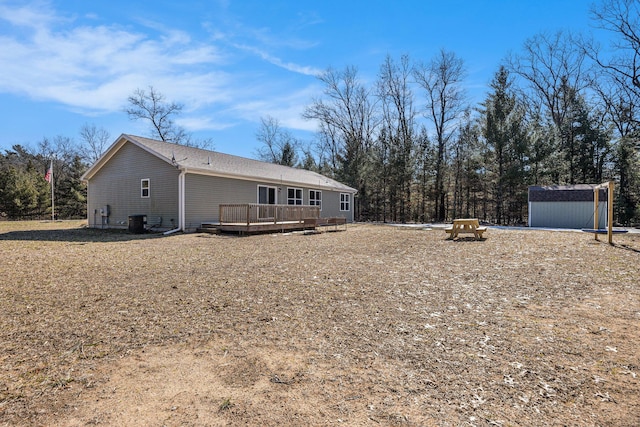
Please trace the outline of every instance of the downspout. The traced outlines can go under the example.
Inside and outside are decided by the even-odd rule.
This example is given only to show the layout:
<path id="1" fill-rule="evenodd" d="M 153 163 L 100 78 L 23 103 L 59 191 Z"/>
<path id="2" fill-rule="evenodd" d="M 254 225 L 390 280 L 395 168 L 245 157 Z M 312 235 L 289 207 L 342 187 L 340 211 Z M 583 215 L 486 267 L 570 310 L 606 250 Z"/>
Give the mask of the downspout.
<path id="1" fill-rule="evenodd" d="M 186 169 L 182 169 L 178 177 L 178 227 L 174 229 L 166 231 L 163 235 L 169 235 L 179 231 L 184 231 L 185 227 L 185 181 Z"/>

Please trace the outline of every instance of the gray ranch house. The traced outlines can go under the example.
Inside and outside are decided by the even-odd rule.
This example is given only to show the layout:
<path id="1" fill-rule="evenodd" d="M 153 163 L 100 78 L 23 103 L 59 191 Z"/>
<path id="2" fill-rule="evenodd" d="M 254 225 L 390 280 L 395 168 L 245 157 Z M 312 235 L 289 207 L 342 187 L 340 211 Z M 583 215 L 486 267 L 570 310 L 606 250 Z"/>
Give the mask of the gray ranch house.
<path id="1" fill-rule="evenodd" d="M 169 143 L 123 133 L 82 176 L 87 185 L 87 207 L 89 228 L 131 228 L 132 219 L 144 218 L 145 227 L 163 231 L 195 231 L 205 224 L 284 224 L 301 221 L 306 217 L 325 218 L 340 218 L 353 223 L 355 189 L 315 172 L 268 163 L 227 154 Z"/>

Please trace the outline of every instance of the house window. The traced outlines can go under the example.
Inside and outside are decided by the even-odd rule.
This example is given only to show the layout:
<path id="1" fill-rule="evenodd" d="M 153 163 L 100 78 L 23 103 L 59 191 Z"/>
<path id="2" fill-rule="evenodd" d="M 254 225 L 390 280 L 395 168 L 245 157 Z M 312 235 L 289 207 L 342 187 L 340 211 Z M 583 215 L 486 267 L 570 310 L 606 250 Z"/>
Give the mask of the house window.
<path id="1" fill-rule="evenodd" d="M 299 188 L 288 188 L 287 200 L 287 204 L 290 205 L 302 205 L 303 203 L 303 190 Z"/>
<path id="2" fill-rule="evenodd" d="M 260 185 L 258 188 L 258 204 L 277 204 L 276 193 L 276 187 L 264 186 Z"/>
<path id="3" fill-rule="evenodd" d="M 321 195 L 322 195 L 321 191 L 317 190 L 310 190 L 309 193 L 309 205 L 313 206 L 317 206 L 321 208 L 321 202 L 322 198 Z"/>
<path id="4" fill-rule="evenodd" d="M 348 193 L 341 193 L 340 196 L 340 211 L 350 211 L 350 194 Z"/>
<path id="5" fill-rule="evenodd" d="M 144 198 L 149 198 L 150 196 L 150 179 L 142 179 L 141 182 L 141 197 Z"/>

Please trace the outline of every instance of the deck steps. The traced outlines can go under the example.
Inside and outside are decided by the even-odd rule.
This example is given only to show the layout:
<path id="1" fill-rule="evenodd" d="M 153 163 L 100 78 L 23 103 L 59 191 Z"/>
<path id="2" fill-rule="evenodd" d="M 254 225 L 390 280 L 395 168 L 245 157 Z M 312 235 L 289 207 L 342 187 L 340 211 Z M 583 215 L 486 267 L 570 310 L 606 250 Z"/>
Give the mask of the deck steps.
<path id="1" fill-rule="evenodd" d="M 200 227 L 196 229 L 197 232 L 202 233 L 217 234 L 220 232 L 219 229 L 219 224 L 209 223 L 202 223 Z"/>

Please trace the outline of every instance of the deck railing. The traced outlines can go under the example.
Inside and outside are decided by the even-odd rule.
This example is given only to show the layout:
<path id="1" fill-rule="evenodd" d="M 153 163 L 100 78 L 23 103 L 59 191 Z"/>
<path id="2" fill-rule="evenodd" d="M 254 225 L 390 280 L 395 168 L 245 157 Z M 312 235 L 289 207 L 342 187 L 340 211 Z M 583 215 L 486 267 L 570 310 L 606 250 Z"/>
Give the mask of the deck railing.
<path id="1" fill-rule="evenodd" d="M 319 206 L 299 205 L 252 204 L 221 204 L 219 207 L 219 221 L 221 225 L 226 224 L 241 224 L 270 223 L 293 222 L 303 222 L 305 218 L 320 218 L 320 210 Z"/>

